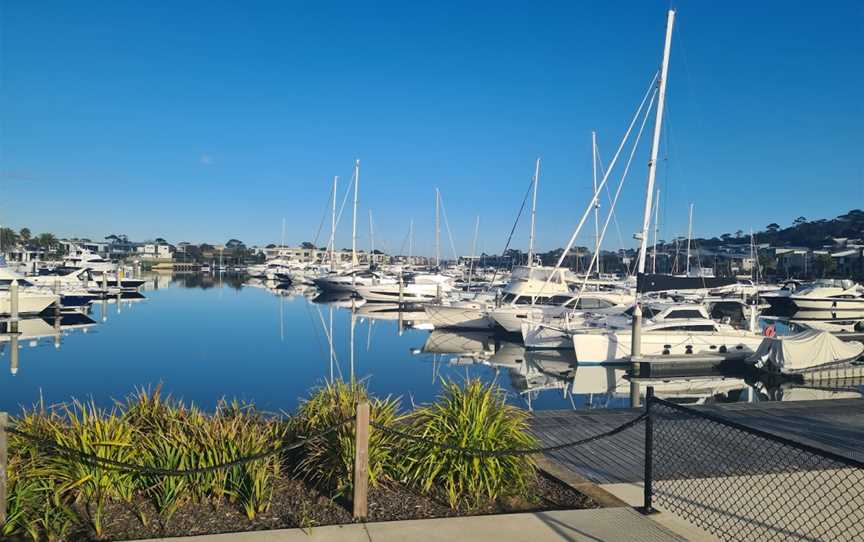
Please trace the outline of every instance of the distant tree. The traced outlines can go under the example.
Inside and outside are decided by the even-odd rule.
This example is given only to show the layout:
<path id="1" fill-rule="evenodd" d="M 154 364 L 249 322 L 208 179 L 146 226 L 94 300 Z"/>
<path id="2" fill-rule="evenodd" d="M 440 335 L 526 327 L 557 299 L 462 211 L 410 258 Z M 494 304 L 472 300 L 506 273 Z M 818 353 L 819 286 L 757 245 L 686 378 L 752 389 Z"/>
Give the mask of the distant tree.
<path id="1" fill-rule="evenodd" d="M 775 223 L 772 223 L 767 226 L 766 227 L 767 231 L 771 233 L 776 233 L 780 228 L 779 224 Z"/>
<path id="2" fill-rule="evenodd" d="M 735 232 L 735 236 L 737 239 L 741 239 L 742 238 L 744 233 L 743 231 L 739 229 Z"/>
<path id="3" fill-rule="evenodd" d="M 860 222 L 864 221 L 864 211 L 857 209 L 853 209 L 847 213 L 838 217 L 838 218 L 842 220 L 856 222 Z"/>
<path id="4" fill-rule="evenodd" d="M 206 243 L 202 243 L 199 247 L 200 251 L 203 252 L 211 252 L 213 251 L 215 247 L 211 245 Z"/>
<path id="5" fill-rule="evenodd" d="M 799 216 L 793 221 L 793 225 L 797 227 L 798 226 L 805 224 L 807 221 L 805 217 L 801 216 Z"/>
<path id="6" fill-rule="evenodd" d="M 272 244 L 268 244 L 265 248 L 270 249 L 276 248 L 277 245 L 270 243 Z"/>
<path id="7" fill-rule="evenodd" d="M 19 239 L 18 235 L 12 228 L 0 228 L 0 244 L 4 248 L 9 248 L 17 244 Z"/>
<path id="8" fill-rule="evenodd" d="M 723 242 L 728 242 L 731 238 L 732 237 L 731 234 L 727 233 L 725 233 L 720 236 L 720 237 Z"/>
<path id="9" fill-rule="evenodd" d="M 169 244 L 165 239 L 160 237 L 155 239 L 154 242 L 155 243 L 159 245 L 165 245 Z"/>
<path id="10" fill-rule="evenodd" d="M 115 243 L 119 241 L 119 237 L 114 234 L 112 234 L 107 236 L 103 239 L 111 243 Z"/>
<path id="11" fill-rule="evenodd" d="M 243 247 L 245 247 L 245 244 L 241 241 L 237 239 L 232 238 L 226 242 L 226 248 L 235 249 Z"/>
<path id="12" fill-rule="evenodd" d="M 304 249 L 315 249 L 316 247 L 313 243 L 306 241 L 302 243 L 301 246 Z"/>
<path id="13" fill-rule="evenodd" d="M 833 258 L 827 254 L 821 254 L 816 257 L 815 266 L 820 277 L 830 276 L 836 270 L 836 264 Z"/>
<path id="14" fill-rule="evenodd" d="M 35 241 L 36 245 L 44 250 L 49 254 L 58 255 L 62 254 L 62 248 L 56 237 L 50 233 L 42 233 L 35 237 Z"/>
<path id="15" fill-rule="evenodd" d="M 24 227 L 20 229 L 19 233 L 19 237 L 21 241 L 26 243 L 30 240 L 32 236 L 30 228 Z"/>

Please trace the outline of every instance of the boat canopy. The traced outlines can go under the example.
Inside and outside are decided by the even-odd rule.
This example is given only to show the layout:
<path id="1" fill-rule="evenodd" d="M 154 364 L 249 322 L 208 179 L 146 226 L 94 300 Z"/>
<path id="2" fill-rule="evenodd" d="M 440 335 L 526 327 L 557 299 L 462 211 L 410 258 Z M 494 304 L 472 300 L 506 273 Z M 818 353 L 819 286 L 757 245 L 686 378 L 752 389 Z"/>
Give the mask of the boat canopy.
<path id="1" fill-rule="evenodd" d="M 639 273 L 637 280 L 637 292 L 642 293 L 661 291 L 679 290 L 712 289 L 734 284 L 738 281 L 733 277 L 692 277 L 676 276 L 657 274 L 647 274 Z"/>

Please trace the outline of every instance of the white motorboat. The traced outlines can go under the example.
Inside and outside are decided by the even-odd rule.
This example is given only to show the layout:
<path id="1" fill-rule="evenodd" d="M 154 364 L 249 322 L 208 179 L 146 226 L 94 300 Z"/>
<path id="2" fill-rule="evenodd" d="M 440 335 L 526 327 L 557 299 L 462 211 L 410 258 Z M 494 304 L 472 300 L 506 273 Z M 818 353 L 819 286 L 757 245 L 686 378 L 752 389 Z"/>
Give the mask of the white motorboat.
<path id="1" fill-rule="evenodd" d="M 97 273 L 114 272 L 116 265 L 110 261 L 105 259 L 98 255 L 84 249 L 77 249 L 70 253 L 63 262 L 65 266 L 87 269 Z"/>
<path id="2" fill-rule="evenodd" d="M 790 295 L 789 298 L 799 310 L 846 311 L 856 311 L 864 313 L 864 287 L 850 280 L 825 279 L 817 281 L 805 287 Z"/>
<path id="3" fill-rule="evenodd" d="M 43 312 L 53 304 L 59 302 L 60 296 L 45 291 L 41 289 L 20 288 L 18 292 L 18 311 L 20 315 L 34 315 Z M 10 292 L 7 288 L 6 290 L 0 290 L 0 315 L 7 316 L 11 314 L 11 299 Z"/>
<path id="4" fill-rule="evenodd" d="M 313 283 L 320 289 L 325 292 L 338 293 L 352 293 L 357 292 L 357 287 L 364 286 L 393 285 L 399 283 L 396 278 L 386 276 L 376 271 L 368 269 L 354 269 L 343 273 L 334 273 L 313 279 Z"/>
<path id="5" fill-rule="evenodd" d="M 565 280 L 565 270 L 560 268 L 536 266 L 531 267 L 522 266 L 514 268 L 510 282 L 504 290 L 500 306 L 490 310 L 489 315 L 495 322 L 509 332 L 514 333 L 520 332 L 522 321 L 528 318 L 529 311 L 537 304 L 559 304 L 572 298 L 572 294 Z"/>
<path id="6" fill-rule="evenodd" d="M 354 290 L 359 296 L 368 301 L 398 303 L 428 303 L 440 299 L 442 295 L 452 290 L 452 279 L 443 275 L 429 274 L 406 275 L 401 281 L 386 282 L 367 285 L 355 285 Z"/>
<path id="7" fill-rule="evenodd" d="M 736 329 L 729 325 L 712 320 L 703 306 L 692 304 L 670 306 L 652 318 L 646 320 L 642 327 L 641 354 L 645 356 L 725 355 L 746 357 L 756 351 L 764 338 L 754 331 Z M 632 331 L 626 327 L 586 329 L 572 332 L 572 340 L 579 363 L 622 363 L 630 360 Z"/>

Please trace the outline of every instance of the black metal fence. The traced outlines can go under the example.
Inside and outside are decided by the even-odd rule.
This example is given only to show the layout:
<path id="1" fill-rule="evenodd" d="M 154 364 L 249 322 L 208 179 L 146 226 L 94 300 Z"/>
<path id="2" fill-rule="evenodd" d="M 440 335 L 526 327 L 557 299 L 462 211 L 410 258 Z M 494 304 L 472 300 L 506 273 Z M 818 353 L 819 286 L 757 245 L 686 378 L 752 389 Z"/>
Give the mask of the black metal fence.
<path id="1" fill-rule="evenodd" d="M 649 387 L 646 402 L 645 506 L 649 512 L 654 504 L 685 519 L 722 540 L 841 540 L 864 540 L 864 463 L 736 423 L 721 417 L 675 404 L 655 397 Z"/>

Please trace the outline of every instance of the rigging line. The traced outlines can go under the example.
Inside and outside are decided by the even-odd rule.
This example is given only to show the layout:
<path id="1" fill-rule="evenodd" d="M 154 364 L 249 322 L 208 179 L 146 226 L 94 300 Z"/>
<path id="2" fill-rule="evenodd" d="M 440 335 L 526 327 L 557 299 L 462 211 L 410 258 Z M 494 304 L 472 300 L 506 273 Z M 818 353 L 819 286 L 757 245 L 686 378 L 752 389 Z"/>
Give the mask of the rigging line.
<path id="1" fill-rule="evenodd" d="M 658 80 L 660 71 L 656 71 L 651 81 L 649 86 L 630 123 L 613 157 L 608 170 L 592 196 L 588 206 L 585 210 L 568 243 L 555 265 L 555 270 L 559 269 L 567 256 L 590 213 L 596 203 L 600 190 L 606 185 L 608 178 L 618 159 L 642 111 Z M 537 298 L 541 295 L 546 287 L 558 273 L 552 272 L 537 293 Z"/>
<path id="2" fill-rule="evenodd" d="M 323 347 L 320 341 L 320 337 L 312 315 L 311 311 L 309 307 L 310 303 L 304 303 L 306 309 L 310 319 L 310 323 L 312 324 L 313 332 L 315 336 L 316 343 L 319 349 L 322 358 L 323 360 L 325 356 Z M 326 332 L 326 326 L 325 329 Z"/>
<path id="3" fill-rule="evenodd" d="M 410 235 L 410 229 L 403 238 L 399 251 L 399 255 L 404 255 L 405 253 L 405 248 L 407 243 L 408 243 Z"/>
<path id="4" fill-rule="evenodd" d="M 313 239 L 312 244 L 317 247 L 318 240 L 328 213 L 327 213 L 331 199 L 330 198 L 334 197 L 333 193 L 333 189 L 331 185 L 329 192 L 330 195 L 325 203 L 324 209 L 322 215 L 317 231 Z"/>
<path id="5" fill-rule="evenodd" d="M 533 177 L 529 184 L 514 222 L 502 253 L 502 259 L 504 258 L 512 240 L 517 226 L 524 209 L 534 183 Z M 493 285 L 498 273 L 499 267 L 496 265 L 492 278 L 489 283 L 491 288 L 492 283 Z M 511 269 L 512 271 L 512 264 Z"/>
<path id="6" fill-rule="evenodd" d="M 625 181 L 646 125 L 654 106 L 657 90 L 656 88 L 650 100 L 638 132 L 635 139 L 618 185 L 613 202 L 605 222 L 601 231 L 600 238 L 601 243 L 604 238 Z M 573 301 L 577 304 L 583 294 L 587 286 L 590 274 L 598 258 L 598 254 L 596 252 L 592 258 L 578 294 L 566 302 L 565 305 Z"/>
<path id="7" fill-rule="evenodd" d="M 619 224 L 617 220 L 617 214 L 613 214 L 613 223 L 615 227 L 619 243 L 619 248 L 623 249 L 624 245 L 623 236 Z M 600 167 L 601 175 L 605 175 L 605 167 L 601 159 L 599 145 L 597 145 L 597 154 L 598 166 Z M 607 198 L 611 206 L 612 200 L 608 185 L 605 187 Z"/>
<path id="8" fill-rule="evenodd" d="M 316 304 L 316 308 L 318 312 L 319 319 L 324 330 L 325 336 L 328 340 L 330 350 L 330 354 L 335 365 L 339 373 L 339 378 L 342 379 L 341 369 L 336 352 L 335 345 L 332 337 L 328 330 L 322 314 L 320 309 L 320 305 Z"/>
<path id="9" fill-rule="evenodd" d="M 442 214 L 444 219 L 445 227 L 447 231 L 452 253 L 454 260 L 459 260 L 456 254 L 454 242 L 448 220 L 445 206 L 444 205 L 443 198 L 441 198 L 439 193 L 439 201 L 441 206 Z"/>
<path id="10" fill-rule="evenodd" d="M 347 184 L 344 198 L 339 211 L 337 215 L 336 224 L 338 228 L 338 226 L 349 196 L 353 190 L 354 180 L 354 173 L 352 173 L 351 181 Z"/>

